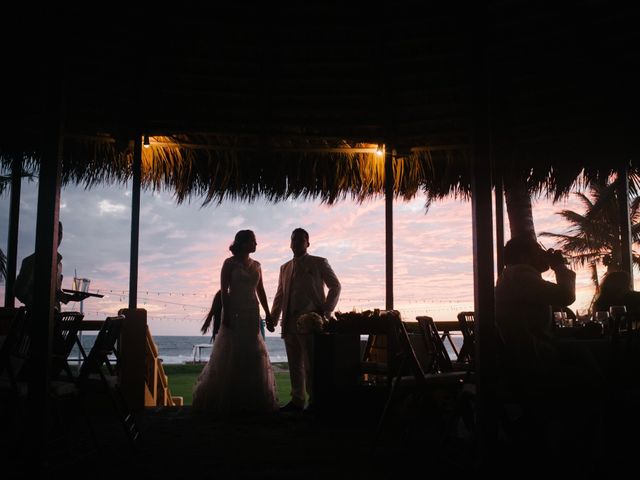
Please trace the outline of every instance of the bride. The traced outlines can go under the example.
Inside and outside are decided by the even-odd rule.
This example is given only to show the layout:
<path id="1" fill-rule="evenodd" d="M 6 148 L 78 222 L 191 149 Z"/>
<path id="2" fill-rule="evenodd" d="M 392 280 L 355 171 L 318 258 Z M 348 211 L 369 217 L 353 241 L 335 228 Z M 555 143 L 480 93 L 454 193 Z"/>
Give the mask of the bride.
<path id="1" fill-rule="evenodd" d="M 255 252 L 257 244 L 255 234 L 250 230 L 237 231 L 233 244 L 229 248 L 233 255 L 224 261 L 221 272 L 222 309 L 222 320 L 220 329 L 216 337 L 210 359 L 197 379 L 193 391 L 193 411 L 221 414 L 271 412 L 278 410 L 278 402 L 275 379 L 264 340 L 260 332 L 260 314 L 258 299 L 265 312 L 267 324 L 270 324 L 270 314 L 262 279 L 260 263 L 250 258 L 250 253 Z"/>

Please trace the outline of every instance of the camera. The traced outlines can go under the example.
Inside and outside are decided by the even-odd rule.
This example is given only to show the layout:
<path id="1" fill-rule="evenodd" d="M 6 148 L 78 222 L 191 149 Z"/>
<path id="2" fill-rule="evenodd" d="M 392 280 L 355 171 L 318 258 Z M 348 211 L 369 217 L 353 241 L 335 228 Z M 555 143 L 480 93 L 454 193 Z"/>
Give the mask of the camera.
<path id="1" fill-rule="evenodd" d="M 567 264 L 567 261 L 560 250 L 549 249 L 546 251 L 547 263 L 552 267 L 556 265 Z"/>

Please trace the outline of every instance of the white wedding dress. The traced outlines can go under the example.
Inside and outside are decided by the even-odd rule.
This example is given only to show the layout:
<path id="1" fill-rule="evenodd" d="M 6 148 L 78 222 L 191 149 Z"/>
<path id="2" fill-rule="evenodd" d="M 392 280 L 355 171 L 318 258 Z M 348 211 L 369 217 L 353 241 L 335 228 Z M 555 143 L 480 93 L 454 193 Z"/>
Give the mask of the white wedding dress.
<path id="1" fill-rule="evenodd" d="M 225 261 L 235 263 L 231 274 L 229 311 L 231 315 L 229 326 L 222 324 L 214 342 L 210 359 L 196 381 L 193 392 L 193 402 L 192 407 L 194 411 L 225 415 L 237 413 L 249 413 L 272 412 L 278 410 L 278 400 L 275 379 L 264 340 L 260 332 L 260 314 L 256 288 L 261 274 L 259 262 L 252 260 L 248 267 L 230 258 Z"/>

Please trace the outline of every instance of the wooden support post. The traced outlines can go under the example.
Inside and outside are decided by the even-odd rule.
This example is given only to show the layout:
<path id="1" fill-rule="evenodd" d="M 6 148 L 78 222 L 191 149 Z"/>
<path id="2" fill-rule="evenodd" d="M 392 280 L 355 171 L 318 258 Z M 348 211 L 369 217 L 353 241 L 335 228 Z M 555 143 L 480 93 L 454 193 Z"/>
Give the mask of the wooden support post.
<path id="1" fill-rule="evenodd" d="M 145 309 L 122 309 L 118 313 L 125 316 L 120 340 L 118 365 L 121 387 L 129 408 L 133 411 L 139 411 L 143 409 L 145 404 L 145 380 L 146 358 L 147 314 Z"/>
<path id="2" fill-rule="evenodd" d="M 8 242 L 7 249 L 7 275 L 5 285 L 5 294 L 4 307 L 15 307 L 15 301 L 14 288 L 17 270 L 17 253 L 21 189 L 22 171 L 22 160 L 18 159 L 14 159 L 12 163 L 11 182 L 11 192 L 9 222 Z"/>
<path id="3" fill-rule="evenodd" d="M 394 190 L 393 155 L 391 151 L 385 157 L 385 248 L 386 297 L 385 310 L 391 310 L 394 308 L 393 267 L 393 204 Z"/>
<path id="4" fill-rule="evenodd" d="M 133 310 L 137 308 L 138 272 L 139 242 L 140 202 L 141 178 L 141 170 L 142 140 L 140 135 L 136 135 L 135 138 L 134 148 L 132 188 L 131 232 L 130 255 L 129 305 L 129 309 Z M 141 348 L 145 343 L 141 343 Z"/>
<path id="5" fill-rule="evenodd" d="M 61 77 L 53 53 L 49 62 L 43 65 L 42 122 L 38 127 L 41 134 L 41 150 L 38 179 L 38 192 L 34 267 L 33 304 L 29 306 L 29 317 L 31 325 L 31 353 L 28 386 L 28 399 L 30 430 L 29 434 L 33 441 L 34 462 L 41 462 L 46 455 L 50 415 L 49 388 L 51 372 L 51 363 L 54 317 L 54 307 L 56 303 L 58 231 L 63 138 L 63 102 Z"/>
<path id="6" fill-rule="evenodd" d="M 475 327 L 476 345 L 477 395 L 477 440 L 479 460 L 482 468 L 491 466 L 490 456 L 495 454 L 495 442 L 497 438 L 497 418 L 495 409 L 495 374 L 497 367 L 494 344 L 495 340 L 494 263 L 492 199 L 492 171 L 490 105 L 490 77 L 491 72 L 487 54 L 488 42 L 488 32 L 484 30 L 488 24 L 486 8 L 479 4 L 470 28 L 469 93 L 472 110 L 472 153 L 471 176 L 473 253 Z"/>

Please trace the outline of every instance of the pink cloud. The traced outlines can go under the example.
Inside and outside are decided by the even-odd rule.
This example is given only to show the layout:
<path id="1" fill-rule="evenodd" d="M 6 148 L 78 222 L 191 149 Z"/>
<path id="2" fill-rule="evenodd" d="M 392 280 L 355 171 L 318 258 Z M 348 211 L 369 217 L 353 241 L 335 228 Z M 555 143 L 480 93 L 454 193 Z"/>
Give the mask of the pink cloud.
<path id="1" fill-rule="evenodd" d="M 238 229 L 252 228 L 256 234 L 259 245 L 253 257 L 261 262 L 267 294 L 271 300 L 275 294 L 280 265 L 290 258 L 289 236 L 292 229 L 301 225 L 311 233 L 310 253 L 327 257 L 343 284 L 338 310 L 383 308 L 385 301 L 385 239 L 384 200 L 376 199 L 359 204 L 348 199 L 330 207 L 317 202 L 289 201 L 272 205 L 261 202 L 242 204 L 232 202 L 205 208 L 192 205 L 176 206 L 168 195 L 145 195 L 142 199 L 138 304 L 147 309 L 151 328 L 155 334 L 198 335 L 201 322 L 219 285 L 219 269 L 229 254 L 228 247 Z M 471 203 L 451 199 L 435 202 L 425 214 L 423 197 L 419 196 L 409 202 L 397 201 L 394 205 L 394 267 L 395 305 L 406 319 L 427 314 L 441 320 L 454 320 L 457 311 L 473 309 L 473 289 Z M 85 300 L 84 308 L 88 318 L 99 318 L 112 314 L 128 304 L 128 221 L 124 221 L 117 260 L 110 251 L 102 257 L 95 255 L 102 249 L 93 245 L 87 258 L 74 257 L 80 242 L 87 242 L 89 228 L 65 229 L 65 282 L 70 283 L 75 265 L 85 261 L 87 266 L 78 273 L 91 279 L 91 289 L 105 293 L 105 298 Z M 534 202 L 534 218 L 537 231 L 563 232 L 568 227 L 556 213 L 564 208 L 581 211 L 583 207 L 571 196 L 567 201 L 554 205 L 543 198 Z M 579 308 L 587 305 L 593 293 L 588 271 L 581 269 L 577 271 L 578 298 L 572 307 Z M 108 201 L 110 205 L 128 204 L 126 192 L 115 192 Z M 64 214 L 72 216 L 78 203 L 70 200 Z M 104 228 L 101 224 L 96 230 L 99 234 L 92 242 L 98 243 Z M 505 237 L 509 239 L 507 218 L 505 214 Z M 97 202 L 106 198 L 104 193 L 96 193 Z M 105 239 L 106 245 L 115 248 L 111 239 Z M 30 212 L 31 205 L 26 203 L 24 210 Z M 74 192 L 63 192 L 63 197 Z"/>

